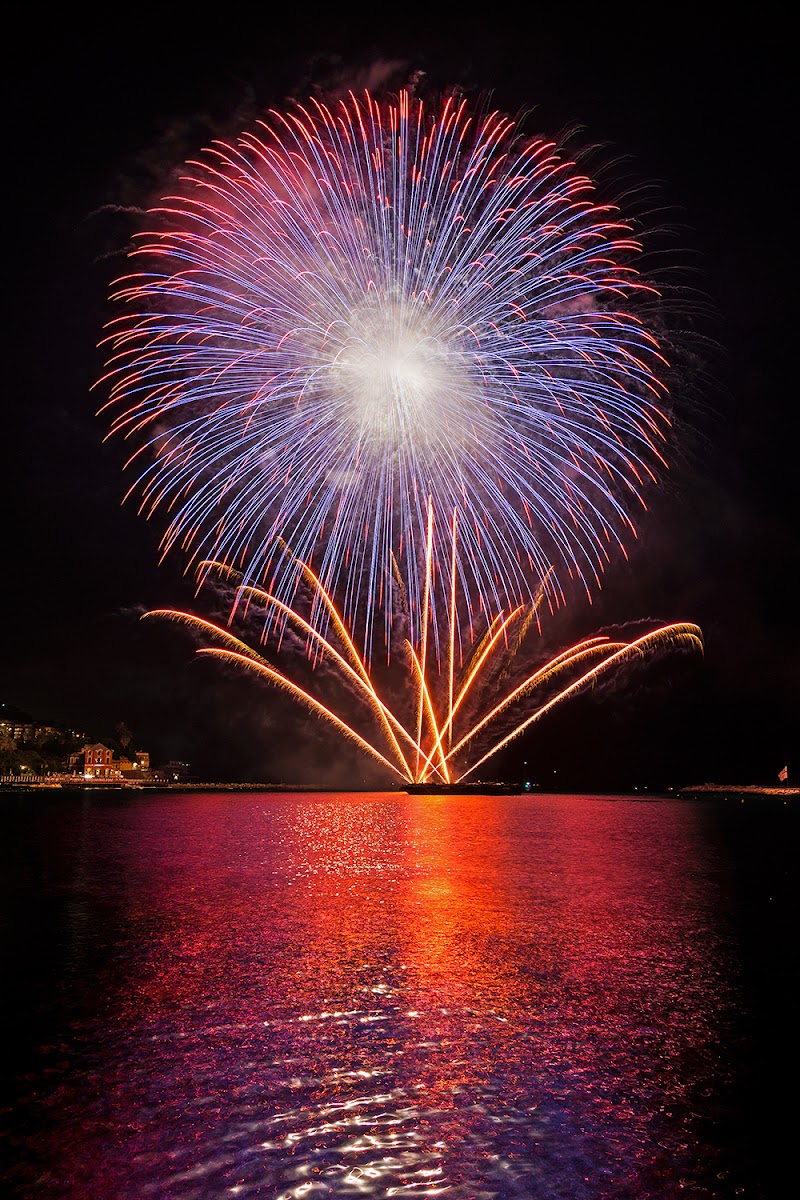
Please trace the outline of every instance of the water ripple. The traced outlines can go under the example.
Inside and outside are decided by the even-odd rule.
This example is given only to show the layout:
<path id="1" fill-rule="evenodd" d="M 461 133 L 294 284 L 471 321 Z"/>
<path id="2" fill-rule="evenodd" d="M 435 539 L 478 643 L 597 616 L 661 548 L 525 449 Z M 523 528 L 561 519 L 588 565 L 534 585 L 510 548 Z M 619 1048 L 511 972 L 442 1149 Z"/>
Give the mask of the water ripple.
<path id="1" fill-rule="evenodd" d="M 50 884 L 63 907 L 64 959 L 87 964 L 70 985 L 42 993 L 35 1053 L 19 1077 L 5 1146 L 15 1164 L 6 1181 L 23 1200 L 299 1200 L 304 1197 L 436 1197 L 452 1200 L 692 1200 L 762 1199 L 753 1168 L 730 1134 L 738 991 L 719 863 L 686 805 L 627 806 L 556 799 L 449 797 L 430 805 L 417 797 L 273 798 L 154 800 L 126 810 L 111 839 L 106 809 L 72 829 L 65 881 Z M 80 921 L 70 925 L 70 900 L 80 892 Z"/>

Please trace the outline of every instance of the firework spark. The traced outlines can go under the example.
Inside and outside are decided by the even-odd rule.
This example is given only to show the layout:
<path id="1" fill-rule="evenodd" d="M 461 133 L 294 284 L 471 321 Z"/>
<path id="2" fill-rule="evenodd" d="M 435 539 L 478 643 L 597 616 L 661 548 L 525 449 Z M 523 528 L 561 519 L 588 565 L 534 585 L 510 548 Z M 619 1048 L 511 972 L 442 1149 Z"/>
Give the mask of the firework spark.
<path id="1" fill-rule="evenodd" d="M 530 627 L 532 611 L 522 606 L 493 618 L 460 671 L 453 660 L 448 664 L 446 688 L 436 687 L 443 673 L 427 670 L 424 631 L 421 651 L 405 641 L 416 695 L 414 721 L 403 721 L 380 697 L 367 666 L 333 600 L 315 574 L 305 566 L 304 575 L 312 593 L 312 605 L 319 604 L 329 615 L 335 633 L 330 637 L 274 595 L 236 579 L 248 602 L 259 606 L 267 630 L 273 617 L 288 622 L 303 635 L 317 665 L 327 657 L 360 699 L 379 736 L 362 734 L 353 722 L 269 663 L 261 653 L 220 625 L 182 611 L 161 608 L 145 615 L 181 622 L 218 644 L 203 647 L 199 651 L 243 668 L 284 689 L 314 713 L 331 724 L 394 775 L 409 783 L 459 783 L 558 705 L 597 684 L 603 676 L 661 648 L 703 650 L 700 628 L 686 621 L 659 627 L 629 642 L 614 641 L 603 635 L 582 640 L 538 667 L 496 698 L 497 687 L 504 685 L 509 646 L 518 647 Z M 234 573 L 224 563 L 203 563 L 231 581 Z M 448 618 L 452 632 L 457 621 L 455 599 Z M 482 700 L 490 684 L 496 693 L 488 705 Z M 426 594 L 430 595 L 431 559 L 428 555 Z M 524 712 L 513 717 L 509 728 L 507 717 L 523 706 Z M 455 542 L 456 519 L 452 525 Z"/>
<path id="2" fill-rule="evenodd" d="M 399 605 L 405 604 L 422 679 L 429 651 L 450 657 L 490 615 L 530 610 L 540 592 L 552 610 L 576 581 L 591 592 L 611 558 L 635 534 L 633 513 L 662 458 L 664 358 L 646 317 L 653 291 L 632 266 L 640 249 L 630 227 L 553 143 L 524 135 L 517 121 L 452 95 L 432 107 L 404 91 L 395 100 L 352 95 L 331 106 L 314 100 L 269 117 L 232 145 L 219 143 L 187 167 L 179 192 L 151 212 L 152 232 L 141 234 L 131 255 L 133 272 L 116 282 L 115 301 L 125 310 L 110 323 L 107 375 L 114 432 L 132 441 L 133 490 L 146 514 L 166 517 L 163 552 L 179 546 L 192 563 L 212 559 L 240 572 L 243 582 L 290 606 L 301 574 L 313 564 L 323 595 L 340 597 L 341 617 L 361 646 L 360 675 L 371 660 L 376 628 L 389 648 Z M 422 687 L 413 740 L 421 756 L 422 727 L 432 720 Z M 430 519 L 446 530 L 457 509 L 459 542 L 430 538 Z M 462 619 L 447 625 L 457 591 Z M 277 549 L 281 537 L 294 548 L 291 559 Z M 320 600 L 320 613 L 328 623 L 334 610 Z"/>

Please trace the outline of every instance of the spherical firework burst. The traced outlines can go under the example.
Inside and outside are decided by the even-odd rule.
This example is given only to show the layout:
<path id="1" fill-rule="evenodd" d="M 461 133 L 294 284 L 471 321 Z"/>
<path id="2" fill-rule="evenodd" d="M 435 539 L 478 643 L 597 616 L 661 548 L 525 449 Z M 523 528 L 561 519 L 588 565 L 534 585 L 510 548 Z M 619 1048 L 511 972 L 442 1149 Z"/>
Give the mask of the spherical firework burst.
<path id="1" fill-rule="evenodd" d="M 571 579 L 592 589 L 611 556 L 634 530 L 630 513 L 657 462 L 666 419 L 662 411 L 661 355 L 640 303 L 649 289 L 630 265 L 640 247 L 613 207 L 597 204 L 592 183 L 549 142 L 523 136 L 515 120 L 451 96 L 432 109 L 405 92 L 390 100 L 351 96 L 331 106 L 315 101 L 275 113 L 233 145 L 217 144 L 189 167 L 179 193 L 152 212 L 153 231 L 140 236 L 132 255 L 136 272 L 118 281 L 114 295 L 123 312 L 111 323 L 108 375 L 114 430 L 135 441 L 136 484 L 144 512 L 165 515 L 164 551 L 179 545 L 192 560 L 216 559 L 288 603 L 297 583 L 297 562 L 312 563 L 324 588 L 340 595 L 345 616 L 358 619 L 368 653 L 376 622 L 388 636 L 400 592 L 412 618 L 411 642 L 418 642 L 427 587 L 436 631 L 436 592 L 463 597 L 465 611 L 490 616 L 533 598 L 541 588 L 553 606 Z M 426 567 L 426 522 L 449 531 L 458 513 L 457 554 L 435 543 Z"/>

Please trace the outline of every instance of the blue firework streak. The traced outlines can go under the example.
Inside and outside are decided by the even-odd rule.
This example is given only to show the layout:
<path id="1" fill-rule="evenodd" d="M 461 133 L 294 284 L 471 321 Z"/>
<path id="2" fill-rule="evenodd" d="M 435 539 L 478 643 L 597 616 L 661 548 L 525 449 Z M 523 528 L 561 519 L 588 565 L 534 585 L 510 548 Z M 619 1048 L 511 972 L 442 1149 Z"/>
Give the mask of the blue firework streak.
<path id="1" fill-rule="evenodd" d="M 163 552 L 179 546 L 193 562 L 215 558 L 289 602 L 298 583 L 298 562 L 310 563 L 351 620 L 358 618 L 368 654 L 377 625 L 388 643 L 399 591 L 405 594 L 415 642 L 420 630 L 427 514 L 437 530 L 449 530 L 458 513 L 458 553 L 433 545 L 432 622 L 436 628 L 436 596 L 457 589 L 467 621 L 531 601 L 542 589 L 552 607 L 562 602 L 571 580 L 592 590 L 613 555 L 635 531 L 630 514 L 658 463 L 666 422 L 659 345 L 641 317 L 651 290 L 630 265 L 640 248 L 614 208 L 597 204 L 592 183 L 549 142 L 523 137 L 515 120 L 450 95 L 433 111 L 405 92 L 390 100 L 351 96 L 331 106 L 315 101 L 269 117 L 233 145 L 217 144 L 189 166 L 179 194 L 152 211 L 155 231 L 141 235 L 131 253 L 137 272 L 118 280 L 113 297 L 124 310 L 110 325 L 108 375 L 114 431 L 134 441 L 135 484 L 143 512 L 166 517 Z"/>

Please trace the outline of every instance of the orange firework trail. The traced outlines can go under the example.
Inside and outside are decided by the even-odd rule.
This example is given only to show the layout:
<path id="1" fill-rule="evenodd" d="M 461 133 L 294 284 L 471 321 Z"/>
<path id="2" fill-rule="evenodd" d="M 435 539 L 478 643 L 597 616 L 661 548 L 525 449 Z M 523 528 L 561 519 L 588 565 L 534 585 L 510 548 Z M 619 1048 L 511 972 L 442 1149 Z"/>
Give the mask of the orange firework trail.
<path id="1" fill-rule="evenodd" d="M 429 609 L 433 602 L 433 520 L 430 510 L 425 552 L 424 612 L 420 624 L 420 645 L 405 642 L 414 699 L 412 720 L 402 719 L 379 694 L 368 665 L 332 598 L 310 566 L 298 563 L 314 598 L 312 608 L 326 614 L 330 633 L 326 633 L 270 591 L 246 584 L 226 565 L 208 560 L 201 565 L 204 573 L 214 570 L 238 586 L 238 597 L 258 606 L 269 624 L 292 627 L 303 636 L 317 666 L 326 659 L 363 703 L 374 729 L 370 736 L 358 730 L 352 721 L 273 665 L 247 643 L 220 625 L 179 610 L 159 609 L 145 615 L 181 622 L 218 644 L 201 647 L 199 652 L 234 664 L 289 692 L 315 715 L 327 721 L 395 776 L 408 783 L 454 784 L 465 779 L 518 736 L 560 704 L 595 685 L 609 673 L 662 648 L 703 650 L 701 630 L 694 624 L 683 622 L 665 625 L 626 643 L 600 635 L 580 641 L 539 666 L 500 696 L 511 657 L 516 654 L 536 614 L 536 603 L 495 614 L 459 675 L 456 664 L 456 590 L 450 588 L 447 639 L 446 685 L 439 686 L 439 669 L 429 667 Z M 451 532 L 454 556 L 458 517 L 453 514 Z M 491 702 L 478 705 L 492 684 Z"/>

